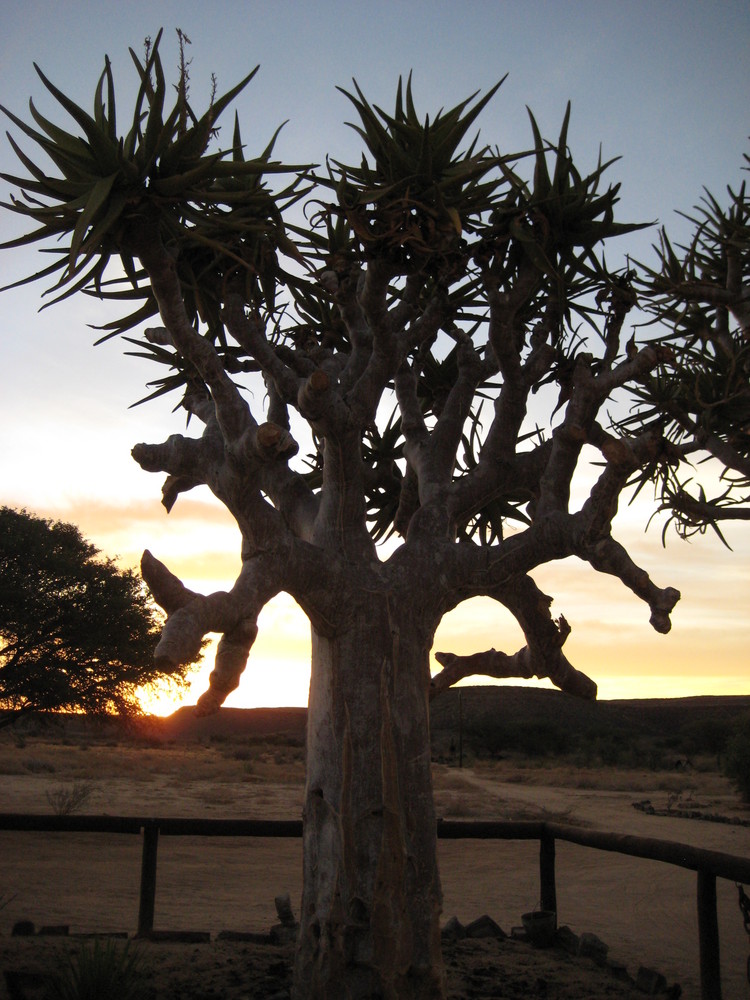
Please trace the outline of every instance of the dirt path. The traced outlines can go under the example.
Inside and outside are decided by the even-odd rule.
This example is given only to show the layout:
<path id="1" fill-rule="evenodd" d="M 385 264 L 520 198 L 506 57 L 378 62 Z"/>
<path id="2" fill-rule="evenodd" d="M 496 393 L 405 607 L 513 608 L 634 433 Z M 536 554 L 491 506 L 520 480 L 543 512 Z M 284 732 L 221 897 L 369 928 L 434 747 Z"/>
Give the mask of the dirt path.
<path id="1" fill-rule="evenodd" d="M 559 842 L 556 848 L 558 920 L 578 931 L 593 931 L 609 944 L 611 955 L 633 970 L 643 963 L 682 983 L 685 998 L 699 997 L 698 939 L 695 873 L 674 866 Z M 548 819 L 617 832 L 668 840 L 745 857 L 750 856 L 750 827 L 652 815 L 634 809 L 632 803 L 643 796 L 630 792 L 589 790 L 504 783 L 464 768 L 463 778 L 496 802 L 497 812 L 516 817 Z M 451 911 L 451 902 L 465 897 L 467 909 L 479 901 L 471 898 L 472 874 L 458 872 L 469 863 L 491 913 L 512 914 L 537 905 L 539 889 L 537 844 L 499 842 L 465 855 L 462 842 L 440 844 L 447 913 Z M 717 906 L 720 932 L 723 997 L 741 999 L 750 995 L 745 968 L 749 943 L 743 927 L 734 884 L 721 879 L 717 880 Z M 725 801 L 706 802 L 707 810 L 737 811 L 734 800 Z M 655 803 L 668 799 L 665 792 L 654 796 Z"/>

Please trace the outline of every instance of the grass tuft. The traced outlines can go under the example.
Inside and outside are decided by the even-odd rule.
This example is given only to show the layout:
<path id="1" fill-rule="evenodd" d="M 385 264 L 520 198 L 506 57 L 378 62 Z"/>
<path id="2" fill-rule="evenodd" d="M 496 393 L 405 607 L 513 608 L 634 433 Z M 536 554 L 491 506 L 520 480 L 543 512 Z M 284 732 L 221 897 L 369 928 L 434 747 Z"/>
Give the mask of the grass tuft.
<path id="1" fill-rule="evenodd" d="M 52 1000 L 148 1000 L 151 996 L 142 965 L 140 953 L 128 943 L 124 945 L 113 940 L 97 939 L 91 944 L 86 945 L 75 955 L 69 955 L 65 964 L 53 981 L 51 993 Z"/>

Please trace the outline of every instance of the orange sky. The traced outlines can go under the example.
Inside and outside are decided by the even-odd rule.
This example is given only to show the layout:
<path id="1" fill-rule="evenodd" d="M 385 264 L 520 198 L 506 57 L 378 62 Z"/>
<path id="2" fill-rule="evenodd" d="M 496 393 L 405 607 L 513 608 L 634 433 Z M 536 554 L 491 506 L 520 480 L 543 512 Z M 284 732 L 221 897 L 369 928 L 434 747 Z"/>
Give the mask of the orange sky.
<path id="1" fill-rule="evenodd" d="M 676 586 L 683 594 L 672 616 L 673 628 L 667 637 L 654 632 L 648 624 L 649 609 L 617 580 L 597 573 L 575 559 L 549 564 L 533 574 L 539 584 L 554 599 L 553 614 L 564 614 L 573 628 L 565 650 L 570 661 L 598 681 L 600 698 L 659 697 L 750 693 L 750 616 L 747 612 L 750 589 L 750 531 L 746 528 L 726 533 L 735 550 L 730 552 L 711 534 L 687 544 L 672 535 L 662 549 L 659 526 L 644 533 L 648 505 L 642 504 L 637 511 L 627 507 L 615 522 L 616 534 L 659 586 Z M 42 513 L 75 521 L 92 541 L 126 565 L 135 565 L 146 546 L 191 588 L 204 592 L 230 587 L 239 568 L 238 534 L 228 514 L 205 493 L 204 497 L 183 496 L 169 516 L 155 499 L 123 506 L 82 502 L 63 510 L 45 509 Z M 239 689 L 226 702 L 235 707 L 306 704 L 309 681 L 310 640 L 307 619 L 291 598 L 282 594 L 262 611 L 258 636 Z M 507 611 L 490 599 L 476 599 L 457 608 L 445 618 L 437 634 L 434 649 L 467 654 L 494 646 L 510 653 L 524 644 L 519 628 Z M 210 649 L 204 665 L 198 668 L 183 702 L 191 705 L 206 687 L 213 654 Z M 176 708 L 176 701 L 168 698 L 146 703 L 149 709 L 163 714 Z M 155 487 L 159 477 L 149 478 Z"/>

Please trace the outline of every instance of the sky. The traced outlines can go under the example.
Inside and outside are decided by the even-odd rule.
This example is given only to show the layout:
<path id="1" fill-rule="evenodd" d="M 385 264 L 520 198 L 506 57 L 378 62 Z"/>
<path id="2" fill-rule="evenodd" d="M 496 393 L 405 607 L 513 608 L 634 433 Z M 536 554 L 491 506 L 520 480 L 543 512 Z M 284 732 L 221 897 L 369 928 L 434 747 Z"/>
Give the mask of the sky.
<path id="1" fill-rule="evenodd" d="M 750 80 L 750 5 L 747 1 L 597 0 L 592 2 L 383 0 L 377 4 L 335 0 L 259 2 L 109 2 L 7 0 L 0 13 L 0 103 L 27 120 L 28 99 L 61 124 L 65 116 L 40 84 L 33 62 L 74 101 L 90 109 L 105 53 L 112 59 L 122 123 L 137 84 L 127 47 L 141 51 L 144 38 L 164 27 L 162 59 L 177 67 L 176 27 L 190 37 L 192 103 L 203 108 L 213 72 L 223 93 L 260 62 L 260 72 L 236 103 L 249 152 L 260 151 L 280 123 L 286 120 L 275 151 L 288 162 L 323 162 L 327 154 L 345 161 L 360 157 L 349 103 L 338 90 L 355 78 L 370 101 L 391 109 L 399 76 L 412 72 L 417 107 L 431 114 L 509 76 L 478 121 L 483 141 L 507 151 L 528 148 L 530 106 L 545 137 L 556 139 L 568 99 L 573 103 L 569 141 L 578 165 L 593 168 L 599 154 L 622 157 L 611 169 L 611 179 L 621 181 L 620 219 L 665 224 L 674 240 L 687 239 L 688 224 L 678 213 L 694 206 L 705 187 L 722 199 L 727 185 L 739 186 L 743 153 L 748 151 Z M 160 505 L 161 477 L 142 472 L 129 456 L 135 442 L 158 442 L 184 429 L 184 421 L 165 399 L 131 409 L 155 373 L 117 342 L 91 346 L 110 314 L 96 299 L 81 297 L 39 312 L 41 285 L 6 291 L 0 301 L 0 502 L 78 524 L 86 537 L 124 566 L 135 566 L 147 547 L 192 588 L 206 592 L 230 587 L 239 568 L 239 535 L 232 521 L 206 490 L 182 497 L 169 516 Z M 676 586 L 682 593 L 668 637 L 655 634 L 648 624 L 649 610 L 618 582 L 570 559 L 541 568 L 534 576 L 574 628 L 565 648 L 569 659 L 597 680 L 601 698 L 750 694 L 750 525 L 727 525 L 730 553 L 712 533 L 688 543 L 671 534 L 663 549 L 659 519 L 644 531 L 654 506 L 645 499 L 618 514 L 614 532 L 659 586 Z M 243 707 L 306 704 L 309 681 L 310 630 L 303 613 L 283 594 L 260 615 L 260 633 L 240 687 L 226 704 Z M 493 646 L 511 653 L 523 644 L 517 624 L 490 599 L 463 604 L 443 620 L 433 648 L 468 654 Z M 40 268 L 44 262 L 34 250 L 0 252 L 0 286 Z M 650 262 L 656 228 L 625 238 L 617 252 Z M 0 140 L 0 172 L 24 173 L 3 134 Z M 206 686 L 211 654 L 182 699 L 191 704 Z M 21 233 L 20 220 L 0 210 L 0 242 Z M 148 707 L 168 712 L 175 702 L 163 700 Z M 0 200 L 8 201 L 9 186 L 0 180 Z"/>

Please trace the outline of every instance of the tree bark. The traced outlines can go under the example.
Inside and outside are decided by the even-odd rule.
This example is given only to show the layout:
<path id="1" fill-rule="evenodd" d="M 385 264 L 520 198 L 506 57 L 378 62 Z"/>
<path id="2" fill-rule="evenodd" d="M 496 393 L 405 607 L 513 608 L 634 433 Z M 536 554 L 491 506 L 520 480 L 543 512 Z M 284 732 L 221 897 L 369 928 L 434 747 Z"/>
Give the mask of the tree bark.
<path id="1" fill-rule="evenodd" d="M 361 590 L 344 626 L 325 636 L 313 628 L 312 669 L 307 738 L 307 779 L 304 814 L 304 885 L 293 994 L 295 1000 L 385 998 L 392 1000 L 436 1000 L 444 995 L 440 932 L 441 891 L 436 856 L 436 825 L 432 795 L 428 702 L 430 633 L 414 624 L 414 603 Z"/>

